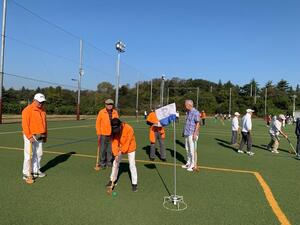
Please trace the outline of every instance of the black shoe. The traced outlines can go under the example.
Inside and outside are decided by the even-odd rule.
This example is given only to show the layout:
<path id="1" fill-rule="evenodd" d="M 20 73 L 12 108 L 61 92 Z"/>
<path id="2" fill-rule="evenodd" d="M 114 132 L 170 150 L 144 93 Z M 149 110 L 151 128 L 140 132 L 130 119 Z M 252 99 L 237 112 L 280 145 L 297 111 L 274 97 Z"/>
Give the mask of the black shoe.
<path id="1" fill-rule="evenodd" d="M 154 161 L 155 159 L 154 158 L 150 158 L 150 161 Z"/>
<path id="2" fill-rule="evenodd" d="M 137 192 L 138 191 L 137 184 L 132 184 L 132 190 L 133 192 Z"/>
<path id="3" fill-rule="evenodd" d="M 164 162 L 168 161 L 164 158 L 162 159 L 160 160 Z"/>

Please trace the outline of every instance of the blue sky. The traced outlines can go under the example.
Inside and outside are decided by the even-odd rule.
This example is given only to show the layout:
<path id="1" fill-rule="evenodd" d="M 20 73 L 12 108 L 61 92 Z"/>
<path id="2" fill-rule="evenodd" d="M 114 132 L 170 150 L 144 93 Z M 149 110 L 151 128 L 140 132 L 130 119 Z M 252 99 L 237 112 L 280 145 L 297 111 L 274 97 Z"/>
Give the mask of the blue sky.
<path id="1" fill-rule="evenodd" d="M 59 83 L 74 85 L 70 79 L 77 76 L 79 59 L 79 40 L 42 21 L 19 6 L 15 2 L 20 4 L 55 24 L 93 44 L 97 49 L 84 42 L 84 63 L 85 75 L 82 82 L 84 88 L 95 89 L 97 84 L 102 81 L 108 81 L 114 84 L 116 53 L 114 46 L 116 41 L 120 39 L 126 43 L 127 50 L 121 57 L 126 64 L 122 63 L 121 68 L 121 84 L 133 83 L 139 80 L 148 80 L 164 74 L 169 78 L 173 77 L 206 79 L 215 82 L 220 79 L 224 82 L 230 80 L 234 83 L 242 85 L 255 78 L 261 86 L 269 80 L 273 80 L 275 84 L 281 79 L 285 79 L 294 86 L 299 83 L 300 67 L 300 31 L 299 27 L 300 15 L 300 1 L 296 0 L 192 0 L 188 1 L 154 0 L 150 1 L 94 0 L 79 1 L 37 0 L 8 0 L 7 33 L 8 38 L 6 51 L 5 72 L 27 76 Z M 25 85 L 29 87 L 43 86 L 37 82 L 28 81 L 6 75 L 4 83 L 7 87 Z"/>

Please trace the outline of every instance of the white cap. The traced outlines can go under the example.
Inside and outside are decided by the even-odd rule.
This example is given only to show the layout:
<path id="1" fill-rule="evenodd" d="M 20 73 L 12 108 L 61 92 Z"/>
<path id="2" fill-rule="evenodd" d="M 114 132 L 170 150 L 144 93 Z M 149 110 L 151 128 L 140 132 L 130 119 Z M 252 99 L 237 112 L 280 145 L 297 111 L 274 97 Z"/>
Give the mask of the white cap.
<path id="1" fill-rule="evenodd" d="M 234 113 L 235 116 L 239 116 L 240 114 L 237 112 Z"/>
<path id="2" fill-rule="evenodd" d="M 249 113 L 253 113 L 255 111 L 251 109 L 247 109 L 246 112 Z"/>
<path id="3" fill-rule="evenodd" d="M 280 119 L 285 120 L 286 119 L 284 115 L 282 114 L 281 114 L 277 117 Z"/>
<path id="4" fill-rule="evenodd" d="M 37 93 L 36 95 L 35 93 L 34 100 L 36 100 L 41 103 L 41 102 L 45 102 L 46 101 L 45 96 L 41 93 Z"/>

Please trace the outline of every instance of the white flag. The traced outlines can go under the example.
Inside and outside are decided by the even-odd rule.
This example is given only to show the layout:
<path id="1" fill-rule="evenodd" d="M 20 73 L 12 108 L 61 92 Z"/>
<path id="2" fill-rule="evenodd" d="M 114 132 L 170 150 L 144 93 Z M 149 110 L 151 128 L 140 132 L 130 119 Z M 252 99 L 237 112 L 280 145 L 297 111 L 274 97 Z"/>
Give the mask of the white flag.
<path id="1" fill-rule="evenodd" d="M 173 104 L 170 104 L 155 110 L 155 113 L 162 126 L 166 126 L 172 122 L 176 120 L 176 107 L 175 103 L 171 103 Z"/>

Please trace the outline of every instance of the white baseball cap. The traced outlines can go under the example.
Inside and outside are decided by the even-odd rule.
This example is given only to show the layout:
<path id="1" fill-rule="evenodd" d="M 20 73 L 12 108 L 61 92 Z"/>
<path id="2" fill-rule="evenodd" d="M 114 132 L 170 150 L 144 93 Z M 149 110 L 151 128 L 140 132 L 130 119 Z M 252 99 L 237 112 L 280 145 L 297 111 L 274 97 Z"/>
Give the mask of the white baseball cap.
<path id="1" fill-rule="evenodd" d="M 247 109 L 246 111 L 247 113 L 251 113 L 255 112 L 255 111 L 251 109 Z"/>
<path id="2" fill-rule="evenodd" d="M 46 100 L 45 96 L 41 93 L 37 93 L 36 95 L 35 93 L 34 100 L 36 100 L 41 103 L 46 101 Z"/>
<path id="3" fill-rule="evenodd" d="M 240 115 L 239 112 L 235 112 L 234 114 L 235 116 L 239 116 Z"/>
<path id="4" fill-rule="evenodd" d="M 286 119 L 284 115 L 282 114 L 281 114 L 277 117 L 280 119 L 285 120 Z"/>

